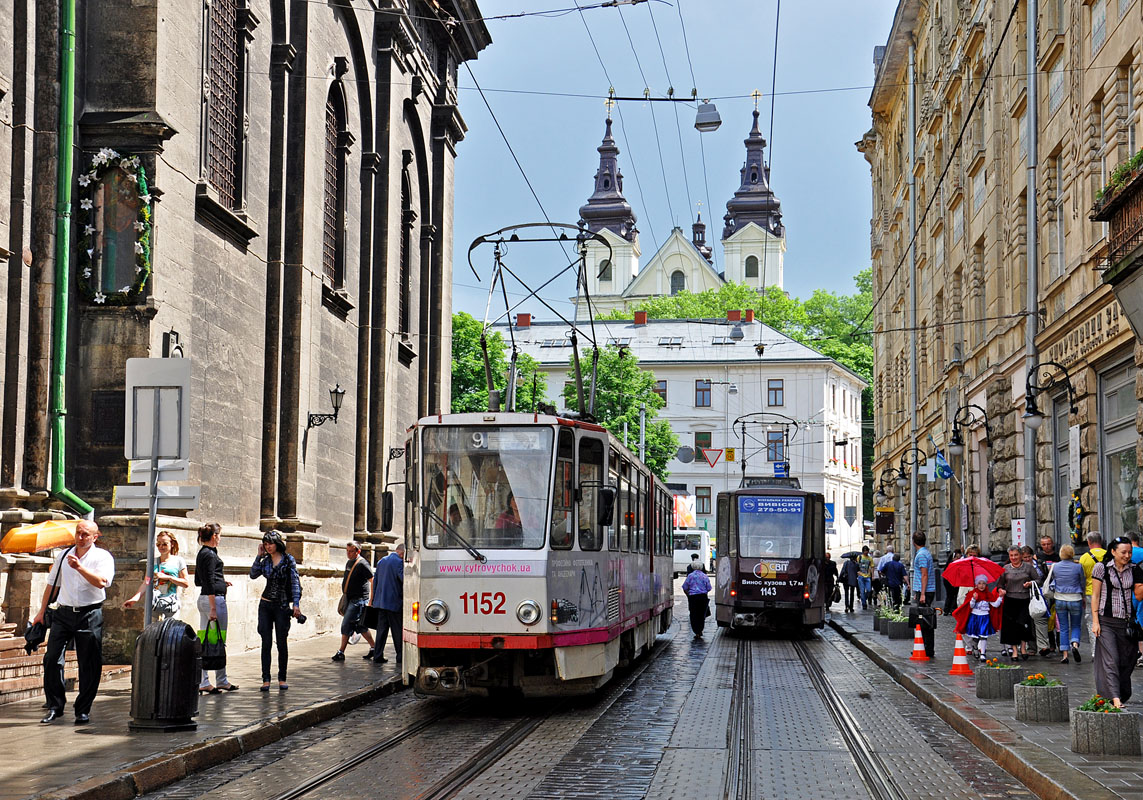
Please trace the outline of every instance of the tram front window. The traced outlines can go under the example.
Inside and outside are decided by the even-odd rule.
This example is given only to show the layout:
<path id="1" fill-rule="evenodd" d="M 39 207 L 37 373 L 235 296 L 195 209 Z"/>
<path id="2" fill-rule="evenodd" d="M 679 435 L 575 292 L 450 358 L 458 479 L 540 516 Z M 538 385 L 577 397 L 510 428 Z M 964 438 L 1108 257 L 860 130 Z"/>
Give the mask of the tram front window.
<path id="1" fill-rule="evenodd" d="M 804 497 L 740 496 L 738 500 L 738 531 L 740 556 L 748 558 L 800 558 L 802 553 Z"/>
<path id="2" fill-rule="evenodd" d="M 476 548 L 510 548 L 535 549 L 543 546 L 547 527 L 553 442 L 553 430 L 537 428 L 493 428 L 426 427 L 423 435 L 424 503 L 426 510 L 425 547 L 437 549 L 459 547 L 462 543 L 442 525 L 442 521 Z"/>

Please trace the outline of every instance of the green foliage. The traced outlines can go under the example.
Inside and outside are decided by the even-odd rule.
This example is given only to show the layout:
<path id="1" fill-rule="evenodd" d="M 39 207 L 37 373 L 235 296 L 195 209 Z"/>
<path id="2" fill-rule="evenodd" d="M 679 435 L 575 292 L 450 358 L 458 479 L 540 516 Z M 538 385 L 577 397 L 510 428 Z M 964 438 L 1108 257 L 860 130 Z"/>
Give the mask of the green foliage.
<path id="1" fill-rule="evenodd" d="M 460 312 L 453 315 L 452 368 L 452 391 L 451 412 L 456 413 L 485 411 L 488 407 L 488 393 L 485 379 L 484 364 L 480 345 L 481 323 L 469 314 Z M 532 410 L 536 408 L 536 400 L 545 396 L 547 384 L 545 375 L 539 371 L 537 361 L 521 352 L 516 360 L 519 374 L 516 410 Z M 507 386 L 508 346 L 500 332 L 490 332 L 487 337 L 489 356 L 494 386 L 503 393 Z"/>
<path id="2" fill-rule="evenodd" d="M 595 405 L 595 416 L 606 429 L 622 440 L 624 421 L 628 426 L 628 447 L 636 453 L 638 449 L 640 403 L 646 405 L 646 464 L 659 478 L 665 480 L 667 476 L 666 465 L 677 451 L 679 443 L 667 420 L 657 419 L 657 412 L 665 403 L 654 391 L 656 379 L 653 374 L 640 368 L 636 357 L 613 346 L 601 348 L 598 366 Z M 568 382 L 563 391 L 563 405 L 570 409 L 579 408 L 574 383 L 575 377 L 574 366 L 569 359 Z M 591 363 L 590 351 L 582 356 L 585 401 L 589 388 Z"/>
<path id="3" fill-rule="evenodd" d="M 1095 694 L 1076 709 L 1080 711 L 1085 711 L 1105 713 L 1121 713 L 1122 709 L 1115 707 L 1111 701 L 1098 694 Z"/>
<path id="4" fill-rule="evenodd" d="M 1112 171 L 1107 183 L 1101 189 L 1096 191 L 1095 200 L 1098 204 L 1106 199 L 1110 200 L 1136 173 L 1143 165 L 1143 148 L 1126 160 L 1117 165 Z"/>

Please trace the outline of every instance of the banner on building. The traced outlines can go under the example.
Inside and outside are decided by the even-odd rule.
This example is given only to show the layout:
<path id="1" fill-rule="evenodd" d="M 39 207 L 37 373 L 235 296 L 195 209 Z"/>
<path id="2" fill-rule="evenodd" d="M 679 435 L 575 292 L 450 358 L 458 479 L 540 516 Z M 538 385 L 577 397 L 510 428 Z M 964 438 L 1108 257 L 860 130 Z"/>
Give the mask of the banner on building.
<path id="1" fill-rule="evenodd" d="M 675 528 L 692 528 L 696 527 L 695 499 L 693 495 L 674 495 L 674 524 Z"/>

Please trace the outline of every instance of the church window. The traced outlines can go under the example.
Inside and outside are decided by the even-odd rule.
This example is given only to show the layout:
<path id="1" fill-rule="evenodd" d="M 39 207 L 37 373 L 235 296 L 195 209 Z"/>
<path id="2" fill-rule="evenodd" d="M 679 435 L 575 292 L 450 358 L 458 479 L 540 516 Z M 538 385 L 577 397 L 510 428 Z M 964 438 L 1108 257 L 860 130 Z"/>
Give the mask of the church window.
<path id="1" fill-rule="evenodd" d="M 758 173 L 757 166 L 752 166 L 750 180 L 751 184 L 756 184 L 758 181 Z"/>
<path id="2" fill-rule="evenodd" d="M 686 289 L 686 280 L 683 272 L 678 270 L 673 272 L 670 278 L 670 292 L 672 296 Z"/>
<path id="3" fill-rule="evenodd" d="M 609 175 L 605 175 L 603 179 L 603 189 L 608 190 L 611 186 L 611 180 Z"/>
<path id="4" fill-rule="evenodd" d="M 345 276 L 345 187 L 346 157 L 349 139 L 346 129 L 346 117 L 344 101 L 340 85 L 335 85 L 330 91 L 325 110 L 325 139 L 323 197 L 323 279 L 330 288 L 339 289 L 343 287 Z"/>
<path id="5" fill-rule="evenodd" d="M 612 279 L 612 264 L 609 259 L 604 259 L 600 264 L 598 279 L 601 281 L 605 281 L 610 282 Z"/>
<path id="6" fill-rule="evenodd" d="M 749 255 L 745 261 L 745 278 L 759 278 L 759 262 L 757 256 Z"/>
<path id="7" fill-rule="evenodd" d="M 214 189 L 221 204 L 229 210 L 241 210 L 244 204 L 243 187 L 245 144 L 245 77 L 246 45 L 252 33 L 253 16 L 247 11 L 245 0 L 215 0 L 205 5 L 205 51 L 204 65 L 206 86 L 204 109 L 204 139 L 202 149 L 202 174 L 206 182 Z"/>
<path id="8" fill-rule="evenodd" d="M 401 193 L 401 216 L 399 266 L 398 323 L 398 332 L 406 338 L 410 332 L 411 252 L 411 233 L 416 216 L 411 203 L 411 180 L 407 169 L 402 172 Z"/>

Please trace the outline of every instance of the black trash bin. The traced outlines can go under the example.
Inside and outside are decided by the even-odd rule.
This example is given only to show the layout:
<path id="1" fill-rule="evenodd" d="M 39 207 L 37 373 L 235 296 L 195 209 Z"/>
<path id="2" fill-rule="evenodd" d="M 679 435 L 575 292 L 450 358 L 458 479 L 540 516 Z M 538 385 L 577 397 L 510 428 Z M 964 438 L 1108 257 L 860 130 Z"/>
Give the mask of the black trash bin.
<path id="1" fill-rule="evenodd" d="M 132 730 L 167 731 L 195 730 L 197 724 L 192 720 L 198 709 L 198 686 L 201 674 L 201 645 L 194 629 L 181 620 L 168 619 L 150 625 L 138 637 L 133 659 L 132 680 L 131 720 L 127 726 Z"/>

